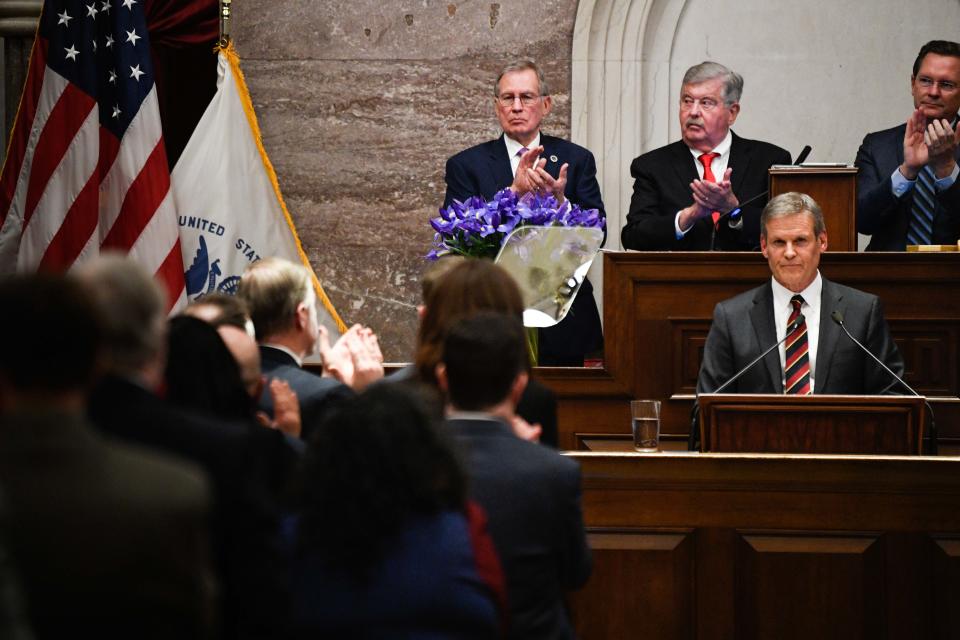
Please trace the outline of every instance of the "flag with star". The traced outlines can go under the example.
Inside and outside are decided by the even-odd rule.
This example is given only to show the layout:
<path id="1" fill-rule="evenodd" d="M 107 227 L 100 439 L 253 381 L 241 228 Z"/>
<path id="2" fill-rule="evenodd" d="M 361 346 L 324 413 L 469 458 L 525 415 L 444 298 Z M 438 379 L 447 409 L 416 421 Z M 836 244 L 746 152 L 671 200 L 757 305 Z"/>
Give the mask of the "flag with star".
<path id="1" fill-rule="evenodd" d="M 43 270 L 63 271 L 107 249 L 127 252 L 152 272 L 166 289 L 171 307 L 186 300 L 177 220 L 159 114 L 143 0 L 45 0 L 26 81 L 0 181 L 0 273 Z"/>

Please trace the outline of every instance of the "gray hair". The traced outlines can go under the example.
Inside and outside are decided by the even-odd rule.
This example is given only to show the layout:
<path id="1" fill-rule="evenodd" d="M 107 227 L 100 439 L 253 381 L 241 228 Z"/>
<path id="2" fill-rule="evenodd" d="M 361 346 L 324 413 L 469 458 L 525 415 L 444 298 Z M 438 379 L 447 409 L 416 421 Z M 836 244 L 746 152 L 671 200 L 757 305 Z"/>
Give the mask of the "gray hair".
<path id="1" fill-rule="evenodd" d="M 682 85 L 697 84 L 718 78 L 723 78 L 723 100 L 728 108 L 740 100 L 744 82 L 742 76 L 721 64 L 710 61 L 705 61 L 689 68 L 684 75 Z"/>
<path id="2" fill-rule="evenodd" d="M 538 81 L 540 96 L 549 96 L 550 94 L 547 82 L 541 69 L 533 59 L 516 59 L 511 61 L 501 69 L 495 83 L 495 97 L 499 95 L 499 84 L 502 77 L 508 73 L 529 70 L 535 71 Z"/>
<path id="3" fill-rule="evenodd" d="M 825 222 L 821 208 L 813 198 L 806 194 L 797 192 L 787 192 L 772 198 L 763 209 L 760 219 L 760 229 L 761 237 L 767 238 L 766 225 L 771 220 L 799 213 L 807 213 L 812 217 L 814 225 L 814 234 L 817 236 L 826 231 Z"/>
<path id="4" fill-rule="evenodd" d="M 167 304 L 164 290 L 145 268 L 129 256 L 108 252 L 81 266 L 77 272 L 78 278 L 88 285 L 92 297 L 102 316 L 104 357 L 108 368 L 113 373 L 134 375 L 163 356 L 165 348 Z"/>
<path id="5" fill-rule="evenodd" d="M 285 330 L 292 326 L 299 305 L 305 301 L 311 288 L 310 272 L 303 266 L 278 257 L 266 257 L 248 266 L 241 278 L 236 295 L 245 302 L 254 325 L 257 339 L 261 341 Z"/>

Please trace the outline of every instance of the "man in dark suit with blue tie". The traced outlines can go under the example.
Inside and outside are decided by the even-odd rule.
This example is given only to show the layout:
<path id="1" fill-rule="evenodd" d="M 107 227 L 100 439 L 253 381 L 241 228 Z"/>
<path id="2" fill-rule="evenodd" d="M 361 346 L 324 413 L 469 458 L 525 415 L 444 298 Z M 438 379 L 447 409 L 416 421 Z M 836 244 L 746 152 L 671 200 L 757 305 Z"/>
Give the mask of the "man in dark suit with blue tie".
<path id="1" fill-rule="evenodd" d="M 541 69 L 531 59 L 510 62 L 500 73 L 495 84 L 494 107 L 504 135 L 469 148 L 451 157 L 446 164 L 446 191 L 444 207 L 477 195 L 489 200 L 500 190 L 509 187 L 519 195 L 532 191 L 552 193 L 560 203 L 567 199 L 585 209 L 597 209 L 601 216 L 605 215 L 593 154 L 588 150 L 566 140 L 540 133 L 541 120 L 551 112 L 552 99 Z M 555 327 L 540 331 L 539 365 L 582 366 L 584 355 L 602 348 L 602 330 L 591 283 L 586 279 L 566 319 Z"/>
<path id="2" fill-rule="evenodd" d="M 867 134 L 857 154 L 856 165 L 859 169 L 856 222 L 858 233 L 873 235 L 866 250 L 902 251 L 909 245 L 954 244 L 960 239 L 960 185 L 957 180 L 960 155 L 960 128 L 957 115 L 960 107 L 960 43 L 946 41 L 930 41 L 922 47 L 914 63 L 911 81 L 915 110 L 906 123 L 886 130 Z"/>

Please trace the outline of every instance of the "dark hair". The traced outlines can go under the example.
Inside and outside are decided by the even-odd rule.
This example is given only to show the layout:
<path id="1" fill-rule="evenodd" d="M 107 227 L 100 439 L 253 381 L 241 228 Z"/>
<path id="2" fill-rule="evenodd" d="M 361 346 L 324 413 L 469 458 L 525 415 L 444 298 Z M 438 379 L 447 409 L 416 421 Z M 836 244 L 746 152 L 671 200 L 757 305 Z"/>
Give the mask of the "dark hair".
<path id="1" fill-rule="evenodd" d="M 418 375 L 422 381 L 436 386 L 435 368 L 441 357 L 443 342 L 450 327 L 459 320 L 480 311 L 486 310 L 509 314 L 521 321 L 524 307 L 521 293 L 515 281 L 504 269 L 489 261 L 478 259 L 468 259 L 447 272 L 436 282 L 424 300 L 426 310 L 418 331 L 415 363 Z"/>
<path id="2" fill-rule="evenodd" d="M 226 326 L 232 326 L 246 330 L 247 323 L 250 318 L 246 301 L 236 296 L 214 291 L 191 303 L 184 312 L 188 315 L 194 315 L 193 310 L 199 307 L 213 307 L 216 311 L 216 316 L 207 321 L 215 327 Z"/>
<path id="3" fill-rule="evenodd" d="M 21 391 L 42 391 L 59 392 L 85 389 L 92 383 L 102 340 L 102 326 L 98 308 L 88 290 L 71 276 L 47 274 L 5 276 L 0 281 L 0 334 L 4 336 L 4 343 L 0 351 L 0 375 L 11 388 Z"/>
<path id="4" fill-rule="evenodd" d="M 438 513 L 443 510 L 464 508 L 466 491 L 465 476 L 434 409 L 429 406 L 426 397 L 407 385 L 379 384 L 348 401 L 322 421 L 311 437 L 300 480 L 301 519 L 298 546 L 301 551 L 319 554 L 326 566 L 343 570 L 359 578 L 365 577 L 383 559 L 389 546 L 411 517 Z"/>
<path id="5" fill-rule="evenodd" d="M 960 57 L 960 45 L 956 42 L 941 40 L 932 40 L 923 45 L 915 60 L 913 67 L 912 74 L 915 77 L 918 73 L 923 60 L 927 54 L 934 54 L 944 56 Z"/>
<path id="6" fill-rule="evenodd" d="M 167 399 L 174 404 L 224 419 L 250 420 L 254 413 L 253 401 L 246 390 L 236 361 L 213 326 L 197 318 L 189 316 L 179 316 L 169 320 L 168 355 L 165 376 Z"/>
<path id="7" fill-rule="evenodd" d="M 455 324 L 448 333 L 443 345 L 442 359 L 445 364 L 450 402 L 458 409 L 469 411 L 483 410 L 498 404 L 506 399 L 517 375 L 526 370 L 527 362 L 525 335 L 522 323 L 516 317 L 497 312 L 480 312 Z"/>

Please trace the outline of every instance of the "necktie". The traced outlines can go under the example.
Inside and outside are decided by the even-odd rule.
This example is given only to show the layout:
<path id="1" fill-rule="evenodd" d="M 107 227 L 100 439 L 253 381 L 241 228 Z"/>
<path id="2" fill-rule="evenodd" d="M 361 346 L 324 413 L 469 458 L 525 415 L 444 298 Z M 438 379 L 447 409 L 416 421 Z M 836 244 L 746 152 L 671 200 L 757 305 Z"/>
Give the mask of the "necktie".
<path id="1" fill-rule="evenodd" d="M 805 395 L 810 394 L 810 371 L 806 323 L 804 319 L 795 329 L 787 339 L 785 346 L 785 363 L 784 374 L 785 382 L 784 386 L 786 394 Z M 804 302 L 802 296 L 796 295 L 791 298 L 790 302 L 793 308 L 788 321 L 788 327 L 796 319 Z"/>
<path id="2" fill-rule="evenodd" d="M 712 170 L 712 161 L 721 154 L 713 152 L 701 154 L 698 158 L 704 169 L 703 180 L 715 183 L 717 182 Z M 716 226 L 719 220 L 720 215 L 720 211 L 713 211 L 711 214 L 714 225 Z"/>
<path id="3" fill-rule="evenodd" d="M 524 154 L 530 150 L 526 147 L 523 147 L 517 151 L 515 155 L 515 157 L 519 158 L 523 156 L 523 154 Z M 514 173 L 516 176 L 516 172 L 519 168 L 519 163 L 516 170 L 515 168 Z"/>
<path id="4" fill-rule="evenodd" d="M 924 166 L 919 173 L 914 187 L 912 211 L 907 234 L 907 244 L 918 245 L 932 244 L 933 236 L 933 220 L 936 209 L 935 190 L 935 177 L 929 166 Z"/>

